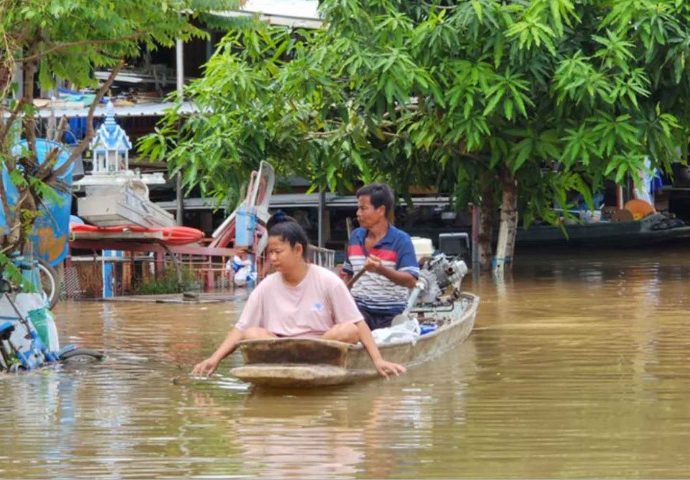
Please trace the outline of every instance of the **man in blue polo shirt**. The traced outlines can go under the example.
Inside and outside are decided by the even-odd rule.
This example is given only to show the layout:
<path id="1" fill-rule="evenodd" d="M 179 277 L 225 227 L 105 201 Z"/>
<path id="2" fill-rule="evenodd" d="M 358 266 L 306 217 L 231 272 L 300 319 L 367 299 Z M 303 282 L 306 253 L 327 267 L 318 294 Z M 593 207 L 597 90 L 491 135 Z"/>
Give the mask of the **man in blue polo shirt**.
<path id="1" fill-rule="evenodd" d="M 403 311 L 406 305 L 410 289 L 414 287 L 419 274 L 419 268 L 416 258 L 413 244 L 408 234 L 393 226 L 389 221 L 394 204 L 393 194 L 389 186 L 384 184 L 370 184 L 359 189 L 356 194 L 358 203 L 357 216 L 360 227 L 352 232 L 347 251 L 347 257 L 342 271 L 347 280 L 363 269 L 365 272 L 353 286 L 351 292 L 359 309 L 370 329 L 389 327 L 393 317 Z"/>

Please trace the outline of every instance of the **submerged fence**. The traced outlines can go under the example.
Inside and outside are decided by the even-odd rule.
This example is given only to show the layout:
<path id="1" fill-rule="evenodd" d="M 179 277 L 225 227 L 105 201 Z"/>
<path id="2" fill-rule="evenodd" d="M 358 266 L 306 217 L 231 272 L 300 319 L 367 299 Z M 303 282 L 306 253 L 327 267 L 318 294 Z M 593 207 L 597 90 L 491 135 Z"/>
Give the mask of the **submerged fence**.
<path id="1" fill-rule="evenodd" d="M 113 280 L 112 291 L 114 295 L 124 295 L 154 293 L 161 293 L 168 288 L 170 294 L 176 289 L 200 291 L 225 290 L 234 290 L 235 286 L 233 281 L 234 273 L 228 264 L 232 257 L 218 256 L 176 254 L 163 256 L 143 255 L 130 255 L 119 257 L 84 256 L 71 258 L 64 268 L 59 269 L 61 278 L 61 298 L 78 299 L 103 297 L 103 261 L 113 264 Z M 310 245 L 308 251 L 308 261 L 335 271 L 335 251 Z M 263 254 L 257 261 L 257 270 L 260 278 L 271 272 L 270 264 Z"/>

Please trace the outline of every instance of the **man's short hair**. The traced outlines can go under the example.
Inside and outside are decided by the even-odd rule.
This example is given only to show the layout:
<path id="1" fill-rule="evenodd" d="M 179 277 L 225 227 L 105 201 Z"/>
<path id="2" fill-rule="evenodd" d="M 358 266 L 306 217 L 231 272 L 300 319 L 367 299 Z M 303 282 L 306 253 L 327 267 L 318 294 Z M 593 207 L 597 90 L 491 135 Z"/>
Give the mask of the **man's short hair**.
<path id="1" fill-rule="evenodd" d="M 370 198 L 370 202 L 374 208 L 379 208 L 380 206 L 384 206 L 386 216 L 389 217 L 394 207 L 394 195 L 392 189 L 387 184 L 379 183 L 374 183 L 372 184 L 366 185 L 358 189 L 356 193 L 356 197 L 367 196 Z"/>

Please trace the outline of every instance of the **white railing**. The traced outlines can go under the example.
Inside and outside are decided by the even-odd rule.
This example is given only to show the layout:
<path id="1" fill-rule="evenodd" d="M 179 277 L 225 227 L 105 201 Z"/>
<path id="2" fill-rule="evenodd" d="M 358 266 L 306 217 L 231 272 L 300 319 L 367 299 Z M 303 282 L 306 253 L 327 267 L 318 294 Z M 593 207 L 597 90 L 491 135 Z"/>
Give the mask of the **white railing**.
<path id="1" fill-rule="evenodd" d="M 308 262 L 319 265 L 330 270 L 335 270 L 335 250 L 309 245 L 308 254 Z"/>

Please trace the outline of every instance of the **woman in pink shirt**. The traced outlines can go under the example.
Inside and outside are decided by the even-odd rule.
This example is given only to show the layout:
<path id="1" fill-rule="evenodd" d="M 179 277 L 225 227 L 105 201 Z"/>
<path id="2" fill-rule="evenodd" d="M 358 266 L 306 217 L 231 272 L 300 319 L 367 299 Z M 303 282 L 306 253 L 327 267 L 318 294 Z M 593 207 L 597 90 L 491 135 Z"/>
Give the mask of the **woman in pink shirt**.
<path id="1" fill-rule="evenodd" d="M 192 373 L 196 375 L 211 375 L 224 358 L 231 354 L 242 340 L 284 337 L 312 337 L 351 343 L 362 342 L 377 370 L 383 376 L 398 375 L 406 371 L 404 366 L 383 360 L 368 327 L 343 281 L 334 273 L 320 266 L 306 263 L 308 240 L 306 233 L 295 221 L 281 212 L 269 220 L 268 256 L 275 273 L 268 275 L 250 295 L 238 322 L 215 352 L 208 358 L 195 366 Z"/>

